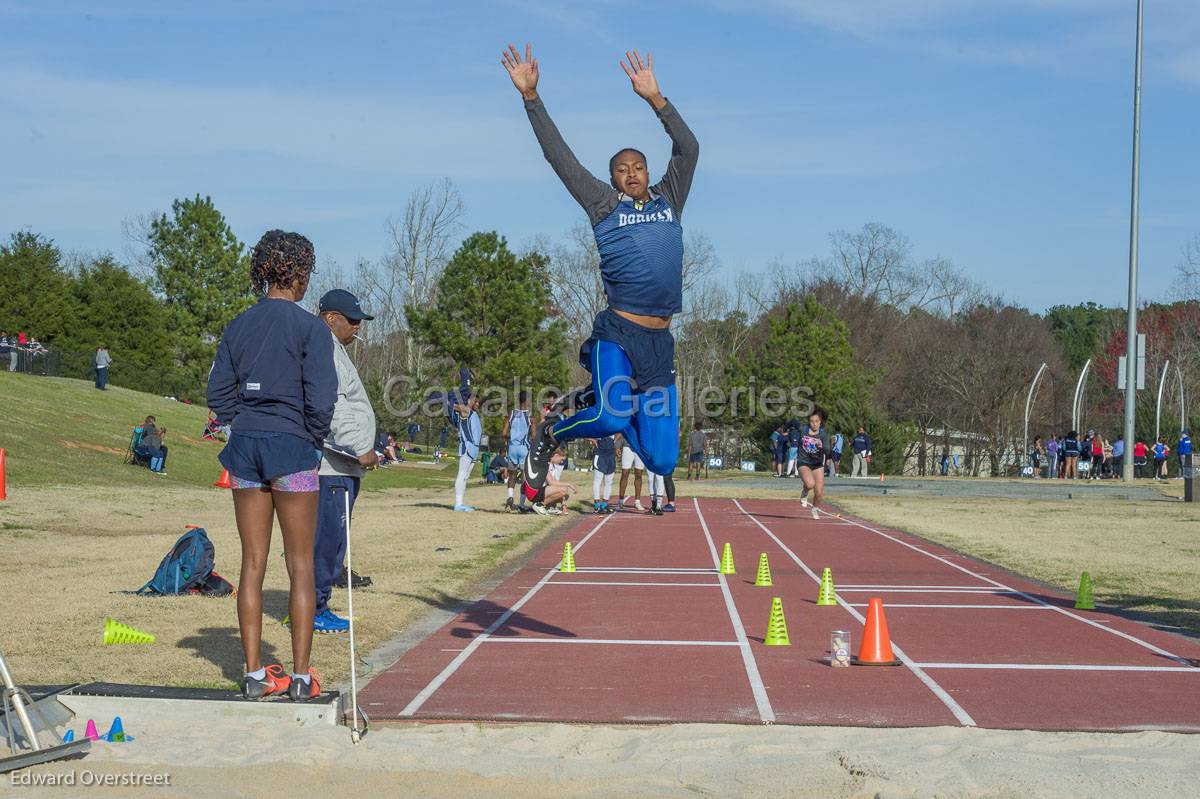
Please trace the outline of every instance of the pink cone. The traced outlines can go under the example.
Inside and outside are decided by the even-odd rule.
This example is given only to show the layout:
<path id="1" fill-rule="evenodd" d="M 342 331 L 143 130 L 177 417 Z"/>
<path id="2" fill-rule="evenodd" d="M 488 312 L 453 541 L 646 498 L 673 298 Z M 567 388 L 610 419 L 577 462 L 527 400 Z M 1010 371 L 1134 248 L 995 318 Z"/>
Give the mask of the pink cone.
<path id="1" fill-rule="evenodd" d="M 99 737 L 94 720 L 89 719 L 86 726 L 85 737 L 93 741 L 98 741 Z"/>

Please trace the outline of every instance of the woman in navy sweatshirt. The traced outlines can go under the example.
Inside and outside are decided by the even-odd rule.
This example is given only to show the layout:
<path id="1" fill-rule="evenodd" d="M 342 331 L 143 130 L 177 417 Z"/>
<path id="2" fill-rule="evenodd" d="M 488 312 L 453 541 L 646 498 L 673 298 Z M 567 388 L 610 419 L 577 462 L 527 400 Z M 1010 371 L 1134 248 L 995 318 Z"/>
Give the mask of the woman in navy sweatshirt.
<path id="1" fill-rule="evenodd" d="M 323 442 L 329 430 L 338 391 L 331 335 L 322 321 L 298 305 L 305 295 L 315 263 L 314 245 L 302 235 L 274 230 L 265 234 L 252 252 L 251 281 L 262 298 L 228 325 L 220 341 L 209 379 L 206 399 L 219 424 L 232 424 L 230 439 L 218 458 L 230 473 L 235 514 L 242 545 L 242 563 L 237 602 L 239 623 L 246 664 L 244 695 L 251 700 L 286 692 L 296 701 L 308 701 L 321 691 L 309 665 L 315 601 L 313 553 L 319 493 L 318 470 Z M 289 609 L 294 668 L 290 676 L 277 663 L 264 668 L 261 660 L 262 587 L 275 516 L 281 527 L 290 582 Z"/>

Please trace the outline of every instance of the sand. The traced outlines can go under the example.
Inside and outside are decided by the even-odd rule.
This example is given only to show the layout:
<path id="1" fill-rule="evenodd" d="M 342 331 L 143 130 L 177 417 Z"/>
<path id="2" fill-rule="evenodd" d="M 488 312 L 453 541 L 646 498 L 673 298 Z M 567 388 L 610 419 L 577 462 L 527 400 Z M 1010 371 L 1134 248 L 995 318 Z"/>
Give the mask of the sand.
<path id="1" fill-rule="evenodd" d="M 0 792 L 17 796 L 186 797 L 190 799 L 295 796 L 300 785 L 306 794 L 425 797 L 695 797 L 1012 797 L 1022 799 L 1088 797 L 1179 797 L 1192 794 L 1200 771 L 1200 736 L 1147 732 L 1128 734 L 1079 734 L 939 728 L 893 730 L 778 726 L 767 727 L 704 725 L 640 726 L 420 724 L 374 729 L 355 747 L 345 727 L 299 728 L 284 724 L 243 723 L 205 730 L 179 721 L 126 725 L 136 741 L 122 745 L 99 743 L 85 760 L 41 766 L 27 774 L 75 776 L 76 784 L 91 775 L 168 776 L 170 788 L 76 788 L 11 786 L 11 775 L 0 775 Z"/>

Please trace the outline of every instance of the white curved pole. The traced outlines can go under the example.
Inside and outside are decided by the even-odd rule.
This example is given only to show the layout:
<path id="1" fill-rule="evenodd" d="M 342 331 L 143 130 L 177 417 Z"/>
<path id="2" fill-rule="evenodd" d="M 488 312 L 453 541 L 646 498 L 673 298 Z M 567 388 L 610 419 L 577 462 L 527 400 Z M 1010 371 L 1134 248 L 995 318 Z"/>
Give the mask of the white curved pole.
<path id="1" fill-rule="evenodd" d="M 1163 394 L 1166 380 L 1169 371 L 1170 363 L 1169 359 L 1164 362 L 1160 378 L 1157 395 L 1156 408 L 1155 432 L 1154 439 L 1156 443 L 1160 436 L 1160 424 Z"/>
<path id="2" fill-rule="evenodd" d="M 1187 428 L 1188 425 L 1187 420 L 1184 383 L 1181 367 L 1177 364 L 1176 367 L 1176 374 L 1178 382 L 1180 409 L 1180 427 L 1181 431 Z"/>
<path id="3" fill-rule="evenodd" d="M 1047 364 L 1043 363 L 1039 368 L 1031 384 L 1027 397 L 1024 420 L 1024 444 L 1022 452 L 1018 460 L 1018 464 L 1028 451 L 1029 440 L 1028 435 L 1029 421 L 1032 402 L 1037 387 L 1040 380 L 1047 368 Z"/>
<path id="4" fill-rule="evenodd" d="M 1081 371 L 1075 391 L 1072 409 L 1072 426 L 1077 432 L 1080 428 L 1081 400 L 1082 393 L 1086 378 L 1093 360 L 1089 358 Z"/>

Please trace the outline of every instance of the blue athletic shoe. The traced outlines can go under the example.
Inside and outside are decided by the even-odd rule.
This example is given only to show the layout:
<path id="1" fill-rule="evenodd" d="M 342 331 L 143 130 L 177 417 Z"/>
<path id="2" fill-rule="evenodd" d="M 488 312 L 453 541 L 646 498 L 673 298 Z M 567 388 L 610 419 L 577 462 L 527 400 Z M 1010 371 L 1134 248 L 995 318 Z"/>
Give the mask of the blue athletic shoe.
<path id="1" fill-rule="evenodd" d="M 349 620 L 338 616 L 328 609 L 325 609 L 315 616 L 313 628 L 315 633 L 340 633 L 349 631 Z"/>
<path id="2" fill-rule="evenodd" d="M 676 512 L 675 506 L 671 503 L 667 503 L 661 508 L 665 512 Z"/>
<path id="3" fill-rule="evenodd" d="M 453 510 L 456 512 L 474 512 L 475 508 L 471 506 L 465 505 L 456 505 Z"/>

